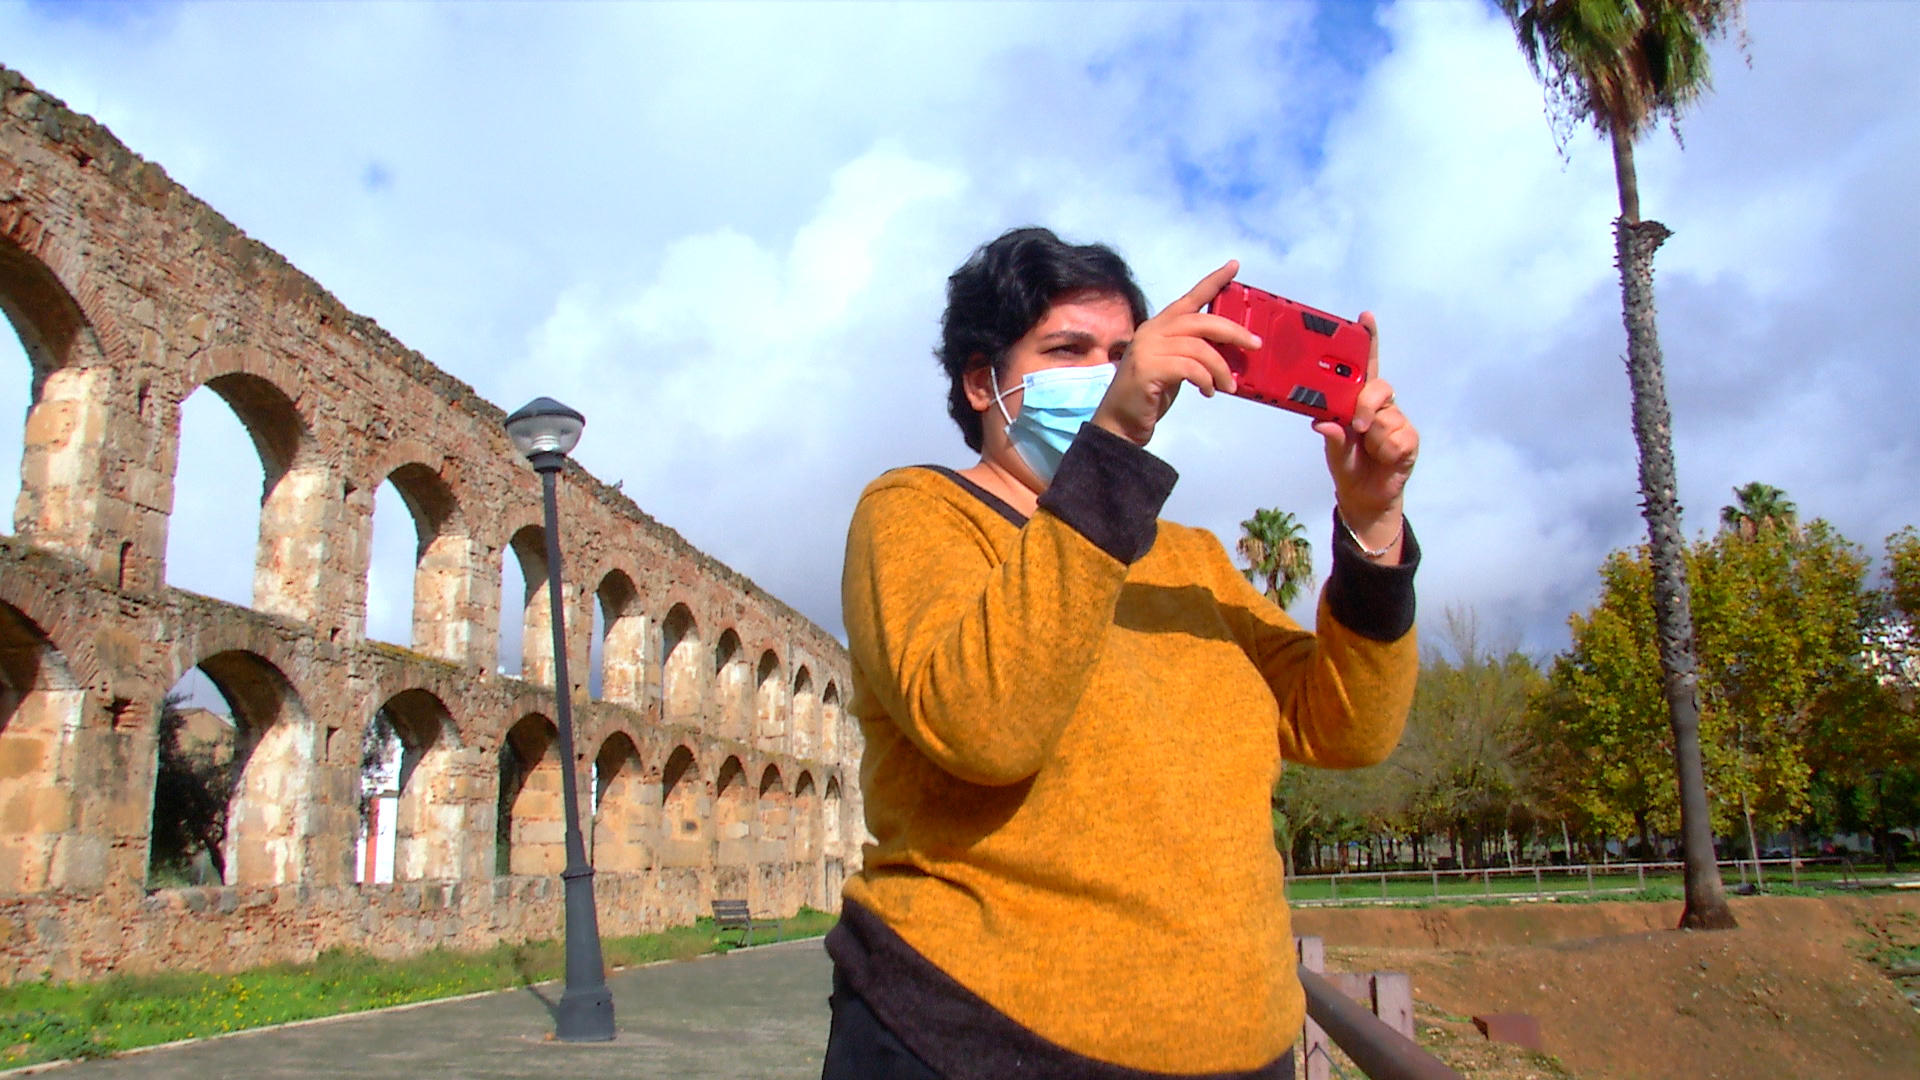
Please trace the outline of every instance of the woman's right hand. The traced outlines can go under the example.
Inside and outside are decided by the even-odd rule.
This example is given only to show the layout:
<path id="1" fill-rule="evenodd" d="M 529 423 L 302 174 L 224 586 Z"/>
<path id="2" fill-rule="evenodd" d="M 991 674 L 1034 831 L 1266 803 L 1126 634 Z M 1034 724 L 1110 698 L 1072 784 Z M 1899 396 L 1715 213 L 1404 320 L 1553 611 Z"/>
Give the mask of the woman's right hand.
<path id="1" fill-rule="evenodd" d="M 1260 347 L 1260 340 L 1245 328 L 1221 316 L 1205 313 L 1203 309 L 1237 273 L 1238 261 L 1229 261 L 1135 330 L 1134 336 L 1117 366 L 1116 375 L 1091 422 L 1140 446 L 1148 444 L 1158 420 L 1170 409 L 1182 383 L 1193 383 L 1203 395 L 1211 397 L 1217 390 L 1234 391 L 1236 380 L 1213 344 L 1219 343 L 1250 350 Z"/>

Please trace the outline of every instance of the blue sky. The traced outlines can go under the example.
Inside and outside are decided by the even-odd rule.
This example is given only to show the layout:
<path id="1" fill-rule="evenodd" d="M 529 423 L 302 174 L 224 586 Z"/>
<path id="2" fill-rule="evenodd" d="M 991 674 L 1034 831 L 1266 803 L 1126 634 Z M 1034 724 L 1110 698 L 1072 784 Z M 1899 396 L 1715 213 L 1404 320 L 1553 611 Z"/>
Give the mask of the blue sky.
<path id="1" fill-rule="evenodd" d="M 931 357 L 945 277 L 979 241 L 1030 221 L 1118 246 L 1158 305 L 1231 256 L 1245 279 L 1331 310 L 1379 314 L 1386 374 L 1426 438 L 1408 509 L 1424 541 L 1423 624 L 1451 605 L 1471 606 L 1490 635 L 1543 654 L 1564 645 L 1566 614 L 1591 601 L 1601 556 L 1641 537 L 1609 222 L 1617 208 L 1604 144 L 1582 134 L 1559 156 L 1511 34 L 1490 6 L 1465 2 L 1361 5 L 266 5 L 0 4 L 0 60 L 104 124 L 244 229 L 503 408 L 548 393 L 589 412 L 580 460 L 659 518 L 837 633 L 840 544 L 853 501 L 868 479 L 903 462 L 967 463 Z M 1920 179 L 1920 14 L 1906 4 L 1751 5 L 1751 67 L 1729 46 L 1717 53 L 1717 90 L 1684 125 L 1686 149 L 1660 134 L 1639 152 L 1645 210 L 1676 230 L 1657 265 L 1688 530 L 1707 530 L 1735 484 L 1768 481 L 1875 552 L 1890 531 L 1919 520 L 1915 277 Z M 1231 535 L 1256 506 L 1281 506 L 1305 517 L 1323 557 L 1330 499 L 1317 439 L 1291 414 L 1185 396 L 1152 446 L 1183 472 L 1167 515 Z M 204 392 L 189 400 L 170 579 L 244 602 L 251 538 L 228 526 L 252 512 L 258 476 L 235 484 L 252 452 L 224 407 Z M 404 634 L 410 535 L 390 490 L 376 520 L 375 633 Z M 28 387 L 26 362 L 1 340 L 0 499 L 10 499 Z"/>

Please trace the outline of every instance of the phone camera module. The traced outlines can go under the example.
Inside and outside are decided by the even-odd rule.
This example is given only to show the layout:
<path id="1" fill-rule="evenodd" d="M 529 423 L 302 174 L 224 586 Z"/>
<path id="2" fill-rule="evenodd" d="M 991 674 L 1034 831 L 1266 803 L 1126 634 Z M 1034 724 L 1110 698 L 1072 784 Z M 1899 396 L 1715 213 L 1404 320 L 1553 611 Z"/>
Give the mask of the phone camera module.
<path id="1" fill-rule="evenodd" d="M 1348 364 L 1341 363 L 1335 365 L 1334 371 L 1337 376 L 1344 378 L 1351 377 L 1353 370 Z"/>

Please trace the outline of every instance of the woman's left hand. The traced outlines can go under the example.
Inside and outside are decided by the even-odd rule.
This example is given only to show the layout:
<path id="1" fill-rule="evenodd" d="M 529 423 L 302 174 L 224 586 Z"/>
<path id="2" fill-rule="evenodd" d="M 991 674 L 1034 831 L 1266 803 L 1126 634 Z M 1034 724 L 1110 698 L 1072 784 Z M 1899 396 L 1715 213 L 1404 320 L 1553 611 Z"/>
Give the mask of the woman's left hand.
<path id="1" fill-rule="evenodd" d="M 1396 546 L 1401 532 L 1403 491 L 1419 452 L 1419 433 L 1394 400 L 1393 386 L 1379 376 L 1379 348 L 1377 322 L 1369 311 L 1357 319 L 1371 337 L 1368 378 L 1359 395 L 1351 424 L 1344 426 L 1326 420 L 1312 425 L 1325 438 L 1325 454 L 1341 516 L 1364 548 L 1377 549 Z"/>

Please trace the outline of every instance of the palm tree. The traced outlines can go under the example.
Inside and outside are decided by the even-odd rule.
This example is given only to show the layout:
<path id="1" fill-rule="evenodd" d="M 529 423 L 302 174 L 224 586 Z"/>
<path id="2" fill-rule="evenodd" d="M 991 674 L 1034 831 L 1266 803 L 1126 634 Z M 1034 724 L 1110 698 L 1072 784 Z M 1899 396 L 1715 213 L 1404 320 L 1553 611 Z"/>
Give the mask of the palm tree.
<path id="1" fill-rule="evenodd" d="M 1679 783 L 1686 873 L 1682 928 L 1730 928 L 1735 926 L 1715 859 L 1699 740 L 1696 650 L 1684 561 L 1668 408 L 1653 296 L 1652 257 L 1671 232 L 1659 222 L 1642 219 L 1633 154 L 1635 142 L 1665 120 L 1671 124 L 1710 87 L 1708 42 L 1723 35 L 1739 15 L 1739 0 L 1500 0 L 1531 69 L 1546 87 L 1549 114 L 1563 147 L 1573 128 L 1587 122 L 1611 142 L 1621 214 L 1615 229 L 1640 480 L 1653 571 L 1656 625 Z"/>
<path id="2" fill-rule="evenodd" d="M 1312 550 L 1303 526 L 1291 513 L 1274 508 L 1260 508 L 1251 518 L 1241 522 L 1242 535 L 1237 544 L 1238 553 L 1249 563 L 1243 571 L 1250 582 L 1258 584 L 1265 579 L 1264 594 L 1283 609 L 1289 606 L 1312 578 Z"/>
<path id="3" fill-rule="evenodd" d="M 1797 526 L 1797 508 L 1782 489 L 1756 481 L 1733 489 L 1737 503 L 1721 507 L 1720 517 L 1723 528 L 1735 531 L 1744 537 L 1753 537 L 1760 529 L 1771 525 L 1782 527 L 1793 533 Z"/>

